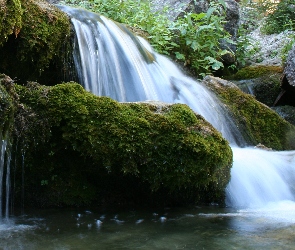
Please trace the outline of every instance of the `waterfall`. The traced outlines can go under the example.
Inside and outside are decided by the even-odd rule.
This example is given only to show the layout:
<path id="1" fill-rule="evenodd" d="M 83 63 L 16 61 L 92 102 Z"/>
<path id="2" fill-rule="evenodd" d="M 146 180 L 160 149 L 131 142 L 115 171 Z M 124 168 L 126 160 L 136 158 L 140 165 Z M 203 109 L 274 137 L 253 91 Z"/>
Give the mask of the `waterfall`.
<path id="1" fill-rule="evenodd" d="M 216 97 L 204 86 L 200 83 L 184 75 L 177 66 L 165 57 L 154 52 L 151 46 L 142 38 L 135 36 L 123 26 L 114 22 L 107 18 L 85 10 L 73 8 L 66 6 L 57 6 L 70 15 L 76 35 L 74 43 L 74 59 L 80 82 L 85 89 L 99 96 L 107 96 L 121 102 L 128 102 L 152 100 L 153 101 L 160 101 L 168 103 L 183 103 L 188 105 L 195 111 L 203 116 L 232 144 L 238 145 L 245 144 L 242 136 L 226 111 Z"/>
<path id="2" fill-rule="evenodd" d="M 231 180 L 227 188 L 227 204 L 231 206 L 245 207 L 254 206 L 262 206 L 269 202 L 276 202 L 282 200 L 294 200 L 295 151 L 285 152 L 269 152 L 264 150 L 245 148 L 239 148 L 244 142 L 241 134 L 217 98 L 201 83 L 184 75 L 175 64 L 165 57 L 154 52 L 151 46 L 143 39 L 132 34 L 122 25 L 116 23 L 104 17 L 81 9 L 77 9 L 65 6 L 57 6 L 70 16 L 76 35 L 74 43 L 74 59 L 80 82 L 86 89 L 99 96 L 108 96 L 120 102 L 144 101 L 149 100 L 171 103 L 183 103 L 188 105 L 196 112 L 200 114 L 216 128 L 231 144 L 234 156 Z"/>

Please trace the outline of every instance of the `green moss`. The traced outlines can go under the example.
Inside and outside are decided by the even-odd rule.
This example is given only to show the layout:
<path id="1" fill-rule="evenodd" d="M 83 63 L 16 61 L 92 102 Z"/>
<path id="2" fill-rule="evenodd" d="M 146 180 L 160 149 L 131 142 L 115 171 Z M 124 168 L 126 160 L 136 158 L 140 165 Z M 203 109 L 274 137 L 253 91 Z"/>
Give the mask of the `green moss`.
<path id="1" fill-rule="evenodd" d="M 240 69 L 237 73 L 232 76 L 226 78 L 230 80 L 239 80 L 252 79 L 260 77 L 267 75 L 267 76 L 273 74 L 282 74 L 283 70 L 282 67 L 278 66 L 271 66 L 260 65 L 256 66 L 251 66 Z"/>
<path id="2" fill-rule="evenodd" d="M 22 25 L 22 13 L 23 13 L 20 0 L 14 0 L 6 1 L 2 0 L 4 1 L 0 1 L 0 24 L 1 22 L 0 29 L 0 46 L 7 41 L 9 35 L 13 34 L 14 33 L 16 37 L 17 37 Z"/>
<path id="3" fill-rule="evenodd" d="M 13 82 L 10 78 L 2 74 L 0 74 L 0 139 L 4 137 L 4 138 L 8 136 L 11 132 L 13 123 L 13 119 L 15 110 L 15 100 L 14 98 L 15 96 L 12 90 L 12 86 Z"/>
<path id="4" fill-rule="evenodd" d="M 62 202 L 67 204 L 66 200 L 79 200 L 77 195 L 86 202 L 103 196 L 102 191 L 113 190 L 109 183 L 105 183 L 111 176 L 125 185 L 135 188 L 139 186 L 145 190 L 149 190 L 155 193 L 160 190 L 166 190 L 167 197 L 172 197 L 176 195 L 186 197 L 193 197 L 193 200 L 206 197 L 206 193 L 200 193 L 211 188 L 215 190 L 215 198 L 220 200 L 230 176 L 230 170 L 232 159 L 232 153 L 227 141 L 208 123 L 185 105 L 179 104 L 164 106 L 159 113 L 156 105 L 145 103 L 119 103 L 107 97 L 98 97 L 86 91 L 79 85 L 75 83 L 62 84 L 51 87 L 31 83 L 28 87 L 17 86 L 17 91 L 20 96 L 20 101 L 28 112 L 25 116 L 27 131 L 20 136 L 28 147 L 27 154 L 35 180 L 39 178 L 39 188 L 42 180 L 46 180 L 46 187 L 52 189 L 55 185 L 60 190 L 70 190 L 69 183 L 78 177 L 80 185 L 74 185 L 91 191 L 84 193 L 71 191 L 72 199 L 65 195 Z M 64 167 L 58 160 L 61 154 L 66 158 L 70 155 L 75 159 L 72 167 Z M 61 168 L 69 168 L 65 174 Z M 86 198 L 86 193 L 91 196 Z M 48 131 L 44 135 L 42 131 Z M 42 122 L 36 123 L 37 119 Z M 79 162 L 79 166 L 74 162 Z M 27 170 L 26 175 L 30 175 Z"/>
<path id="5" fill-rule="evenodd" d="M 253 96 L 244 93 L 237 87 L 233 84 L 224 80 L 207 76 L 204 82 L 211 90 L 217 94 L 220 99 L 227 107 L 231 112 L 244 136 L 248 143 L 256 145 L 260 143 L 268 147 L 278 150 L 295 149 L 295 142 L 289 138 L 294 138 L 295 134 L 295 127 L 282 118 L 275 112 L 263 104 L 257 101 Z"/>
<path id="6" fill-rule="evenodd" d="M 42 79 L 45 83 L 58 74 L 62 74 L 65 55 L 69 53 L 65 48 L 69 48 L 72 46 L 67 46 L 70 42 L 70 31 L 71 25 L 68 16 L 53 5 L 51 5 L 44 0 L 20 0 L 16 9 L 16 4 L 18 0 L 11 0 L 5 7 L 6 12 L 0 11 L 0 17 L 5 14 L 3 29 L 5 30 L 9 29 L 11 31 L 7 32 L 0 48 L 0 71 L 14 78 L 20 79 L 23 82 L 29 81 L 34 81 L 40 78 L 44 70 L 51 66 L 51 72 L 46 77 L 50 79 Z M 9 20 L 14 16 L 17 20 Z"/>
<path id="7" fill-rule="evenodd" d="M 254 85 L 253 90 L 255 98 L 260 102 L 261 102 L 265 104 L 270 107 L 271 106 L 275 103 L 276 99 L 281 91 L 281 78 L 282 74 L 273 74 L 269 74 L 258 78 L 253 80 L 255 84 Z"/>
<path id="8" fill-rule="evenodd" d="M 22 0 L 23 11 L 22 26 L 19 36 L 20 41 L 19 48 L 19 59 L 34 62 L 38 70 L 42 70 L 49 65 L 50 60 L 61 52 L 61 46 L 70 34 L 70 23 L 68 17 L 56 7 L 47 3 L 43 0 Z"/>

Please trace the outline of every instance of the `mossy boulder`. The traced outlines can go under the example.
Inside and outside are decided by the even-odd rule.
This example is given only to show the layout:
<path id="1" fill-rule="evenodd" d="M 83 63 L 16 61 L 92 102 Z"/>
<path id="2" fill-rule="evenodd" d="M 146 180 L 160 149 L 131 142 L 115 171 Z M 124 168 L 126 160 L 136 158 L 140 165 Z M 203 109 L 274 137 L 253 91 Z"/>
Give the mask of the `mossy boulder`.
<path id="1" fill-rule="evenodd" d="M 13 128 L 14 116 L 16 108 L 15 105 L 17 97 L 14 92 L 13 89 L 13 83 L 12 79 L 7 76 L 3 74 L 0 74 L 0 140 L 5 139 L 11 134 Z"/>
<path id="2" fill-rule="evenodd" d="M 243 92 L 251 94 L 255 97 L 258 101 L 263 103 L 270 107 L 273 106 L 277 98 L 281 91 L 281 78 L 282 74 L 276 73 L 269 73 L 271 74 L 261 76 L 257 78 L 238 81 L 233 81 Z"/>
<path id="3" fill-rule="evenodd" d="M 219 78 L 207 76 L 203 82 L 205 84 L 217 95 L 231 113 L 244 137 L 248 144 L 252 145 L 256 145 L 260 143 L 267 147 L 279 150 L 295 149 L 295 127 L 282 118 L 274 111 L 265 105 L 259 102 L 252 96 L 243 92 L 234 84 L 228 81 Z"/>
<path id="4" fill-rule="evenodd" d="M 24 82 L 28 80 L 32 80 L 41 79 L 45 82 L 51 82 L 51 78 L 56 79 L 56 74 L 62 74 L 63 69 L 62 65 L 65 57 L 69 49 L 70 35 L 71 25 L 68 16 L 56 7 L 43 0 L 18 0 L 0 1 L 0 20 L 2 23 L 0 30 L 1 37 L 0 44 L 0 71 L 12 77 Z M 49 67 L 51 67 L 51 73 L 43 72 Z"/>
<path id="5" fill-rule="evenodd" d="M 9 0 L 11 1 L 4 0 L 0 0 L 0 24 L 1 22 L 0 29 L 0 46 L 4 44 L 7 40 L 10 35 L 13 34 L 17 37 L 19 33 L 22 26 L 22 16 L 23 10 L 21 4 L 21 0 Z"/>
<path id="6" fill-rule="evenodd" d="M 161 193 L 161 199 L 166 201 L 170 199 L 183 202 L 206 200 L 223 201 L 224 190 L 229 180 L 232 160 L 232 152 L 226 140 L 207 122 L 201 116 L 196 114 L 187 106 L 182 104 L 162 105 L 151 103 L 119 103 L 107 97 L 98 97 L 84 90 L 78 83 L 67 83 L 50 87 L 31 82 L 26 86 L 15 85 L 21 104 L 16 117 L 16 133 L 21 146 L 25 152 L 26 178 L 26 189 L 31 201 L 45 205 L 76 205 L 87 204 L 117 197 L 129 199 L 149 198 L 151 200 Z"/>
<path id="7" fill-rule="evenodd" d="M 269 106 L 273 106 L 281 90 L 281 80 L 283 73 L 283 68 L 279 66 L 257 65 L 255 66 L 251 66 L 240 69 L 237 73 L 226 78 L 226 79 L 231 80 L 241 89 L 245 92 L 254 95 L 257 100 Z"/>
<path id="8" fill-rule="evenodd" d="M 227 77 L 228 80 L 238 80 L 253 79 L 270 75 L 275 74 L 282 74 L 283 72 L 283 68 L 280 66 L 275 66 L 261 65 L 257 65 L 255 66 L 251 66 L 245 67 L 239 70 L 238 72 L 233 75 Z"/>

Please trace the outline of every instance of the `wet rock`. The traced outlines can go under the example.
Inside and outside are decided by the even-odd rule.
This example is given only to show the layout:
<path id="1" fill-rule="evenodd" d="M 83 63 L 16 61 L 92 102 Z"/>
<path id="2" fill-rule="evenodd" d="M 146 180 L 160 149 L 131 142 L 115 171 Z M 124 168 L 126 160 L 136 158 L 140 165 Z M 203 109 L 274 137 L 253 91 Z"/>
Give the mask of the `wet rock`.
<path id="1" fill-rule="evenodd" d="M 293 140 L 295 133 L 295 127 L 282 118 L 274 111 L 262 103 L 257 101 L 253 96 L 242 92 L 234 83 L 216 77 L 208 76 L 204 78 L 203 83 L 212 90 L 231 113 L 244 137 L 246 141 L 249 145 L 256 145 L 260 143 L 266 146 L 277 150 L 294 149 L 295 147 L 295 141 Z"/>
<path id="2" fill-rule="evenodd" d="M 286 105 L 285 106 L 281 106 L 273 107 L 272 109 L 276 111 L 279 115 L 290 123 L 294 125 L 295 125 L 295 107 Z"/>

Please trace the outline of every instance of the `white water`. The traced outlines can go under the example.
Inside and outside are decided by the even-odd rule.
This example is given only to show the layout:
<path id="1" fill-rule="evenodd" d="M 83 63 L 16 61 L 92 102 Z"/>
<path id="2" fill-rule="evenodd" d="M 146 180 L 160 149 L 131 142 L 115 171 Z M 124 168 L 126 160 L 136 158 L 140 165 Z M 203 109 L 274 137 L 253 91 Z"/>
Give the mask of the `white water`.
<path id="1" fill-rule="evenodd" d="M 231 180 L 227 188 L 227 204 L 239 207 L 254 208 L 266 206 L 271 203 L 288 200 L 290 201 L 294 201 L 295 187 L 295 151 L 286 151 L 276 152 L 259 149 L 249 148 L 240 148 L 232 147 L 234 166 L 231 172 Z"/>
<path id="2" fill-rule="evenodd" d="M 4 217 L 6 221 L 9 217 L 9 212 L 10 192 L 10 155 L 8 152 L 8 145 L 7 140 L 2 139 L 2 137 L 0 134 L 0 222 Z M 5 168 L 6 165 L 6 170 Z M 4 212 L 3 210 L 4 207 Z"/>
<path id="3" fill-rule="evenodd" d="M 74 58 L 81 82 L 85 88 L 100 96 L 108 96 L 119 101 L 136 101 L 153 100 L 171 103 L 184 103 L 203 116 L 231 143 L 234 156 L 231 180 L 227 188 L 227 205 L 235 207 L 241 207 L 255 210 L 265 208 L 261 211 L 268 211 L 269 205 L 277 211 L 282 211 L 282 202 L 286 202 L 290 205 L 295 207 L 294 202 L 295 151 L 285 152 L 272 152 L 251 148 L 239 148 L 235 145 L 243 144 L 243 140 L 238 130 L 214 95 L 207 90 L 202 84 L 187 77 L 168 59 L 155 53 L 147 42 L 140 38 L 133 37 L 124 27 L 92 13 L 63 6 L 58 6 L 70 15 L 76 32 L 75 53 Z"/>

